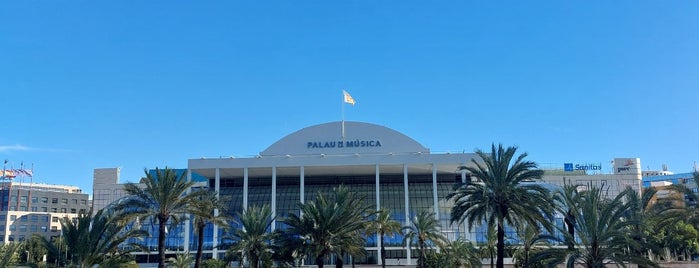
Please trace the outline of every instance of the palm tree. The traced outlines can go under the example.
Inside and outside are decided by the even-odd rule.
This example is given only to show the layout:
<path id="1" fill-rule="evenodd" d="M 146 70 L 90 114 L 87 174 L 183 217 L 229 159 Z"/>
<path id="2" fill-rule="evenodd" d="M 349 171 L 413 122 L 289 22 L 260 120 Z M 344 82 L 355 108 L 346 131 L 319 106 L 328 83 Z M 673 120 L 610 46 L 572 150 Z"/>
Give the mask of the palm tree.
<path id="1" fill-rule="evenodd" d="M 403 227 L 406 231 L 403 243 L 410 247 L 412 243 L 417 243 L 420 252 L 418 262 L 418 266 L 424 268 L 426 267 L 426 249 L 429 243 L 433 244 L 442 248 L 448 240 L 441 231 L 439 222 L 436 218 L 434 213 L 429 211 L 421 211 L 411 219 L 411 225 Z"/>
<path id="2" fill-rule="evenodd" d="M 81 267 L 91 267 L 97 264 L 107 267 L 117 266 L 131 261 L 131 253 L 142 249 L 141 245 L 131 240 L 140 238 L 147 235 L 145 231 L 133 229 L 123 220 L 123 216 L 111 206 L 109 206 L 96 212 L 93 217 L 92 212 L 81 214 L 73 220 L 65 218 L 61 220 L 63 240 L 67 246 L 67 252 L 71 258 L 71 261 Z M 45 247 L 57 256 L 60 252 L 56 246 L 43 236 L 36 235 L 35 238 L 40 239 Z"/>
<path id="3" fill-rule="evenodd" d="M 189 251 L 186 252 L 177 254 L 176 257 L 172 257 L 168 258 L 168 263 L 170 268 L 190 268 L 193 261 L 189 252 Z"/>
<path id="4" fill-rule="evenodd" d="M 385 258 L 386 256 L 384 238 L 387 235 L 392 237 L 394 234 L 399 233 L 403 229 L 400 223 L 392 219 L 391 220 L 390 211 L 384 208 L 383 208 L 376 212 L 375 217 L 369 224 L 367 231 L 369 233 L 378 233 L 380 241 L 381 249 L 380 247 L 381 256 L 381 260 L 382 268 L 385 268 Z"/>
<path id="5" fill-rule="evenodd" d="M 228 252 L 240 258 L 241 262 L 246 258 L 249 258 L 250 267 L 255 268 L 259 267 L 260 261 L 271 258 L 272 254 L 272 243 L 278 236 L 278 232 L 270 232 L 269 230 L 274 220 L 270 207 L 265 205 L 260 207 L 256 206 L 251 207 L 238 214 L 234 221 L 241 226 L 234 230 L 231 238 L 234 243 Z"/>
<path id="6" fill-rule="evenodd" d="M 539 229 L 532 226 L 526 225 L 522 230 L 518 230 L 521 241 L 521 245 L 514 250 L 513 257 L 515 260 L 515 267 L 530 268 L 538 267 L 542 267 L 544 265 L 536 262 L 532 262 L 530 257 L 533 253 L 537 252 L 550 245 L 547 240 L 542 238 L 541 234 Z"/>
<path id="7" fill-rule="evenodd" d="M 141 179 L 141 184 L 128 183 L 123 187 L 127 195 L 120 203 L 120 208 L 128 210 L 132 216 L 149 217 L 154 217 L 158 223 L 158 238 L 159 268 L 165 268 L 165 250 L 166 224 L 170 221 L 174 224 L 178 223 L 180 219 L 187 211 L 190 204 L 194 204 L 201 192 L 197 191 L 187 195 L 188 190 L 193 186 L 194 182 L 186 181 L 185 173 L 178 177 L 174 170 L 166 168 L 162 170 L 157 168 L 154 173 L 150 173 L 146 168 L 145 173 L 145 177 Z"/>
<path id="8" fill-rule="evenodd" d="M 203 250 L 204 236 L 204 230 L 208 222 L 219 226 L 223 226 L 227 225 L 226 219 L 229 217 L 224 213 L 215 214 L 215 210 L 223 211 L 226 207 L 224 203 L 218 198 L 215 192 L 205 189 L 199 189 L 198 198 L 196 198 L 194 203 L 188 208 L 188 212 L 194 217 L 194 226 L 198 240 L 194 267 L 199 268 L 201 264 Z"/>
<path id="9" fill-rule="evenodd" d="M 355 256 L 365 254 L 363 246 L 367 239 L 359 233 L 365 232 L 367 220 L 371 213 L 369 209 L 364 203 L 364 198 L 351 191 L 345 185 L 334 189 L 332 196 L 326 196 L 320 192 L 315 200 L 299 204 L 301 216 L 292 214 L 282 221 L 289 227 L 285 231 L 285 237 L 296 237 L 306 253 L 315 256 L 315 261 L 318 267 L 322 268 L 327 257 L 333 254 L 337 256 L 337 260 L 341 262 L 343 252 Z M 292 240 L 290 243 L 297 243 Z"/>
<path id="10" fill-rule="evenodd" d="M 533 182 L 540 180 L 544 171 L 537 169 L 535 162 L 525 161 L 526 152 L 514 158 L 517 148 L 513 147 L 503 148 L 501 143 L 497 148 L 493 143 L 490 155 L 478 149 L 476 153 L 484 161 L 481 163 L 472 159 L 473 166 L 467 166 L 462 168 L 471 173 L 471 177 L 478 179 L 478 182 L 468 182 L 460 186 L 446 198 L 454 200 L 455 204 L 451 212 L 451 221 L 462 223 L 466 220 L 470 229 L 475 225 L 484 223 L 497 226 L 497 260 L 496 267 L 500 268 L 504 267 L 505 243 L 505 225 L 519 227 L 525 223 L 535 226 L 542 224 L 546 227 L 553 214 L 553 207 L 550 201 L 549 192 L 546 188 Z"/>
<path id="11" fill-rule="evenodd" d="M 484 258 L 490 258 L 490 267 L 493 268 L 495 264 L 495 260 L 497 248 L 497 232 L 493 225 L 488 225 L 487 230 L 485 234 L 485 240 L 487 241 L 479 246 L 479 255 Z"/>
<path id="12" fill-rule="evenodd" d="M 611 200 L 604 198 L 601 189 L 594 187 L 590 189 L 577 193 L 576 203 L 568 204 L 576 220 L 574 225 L 576 236 L 572 236 L 565 230 L 559 227 L 563 237 L 562 239 L 549 235 L 543 235 L 542 238 L 565 243 L 569 247 L 563 248 L 551 247 L 535 253 L 530 257 L 534 261 L 543 261 L 550 265 L 554 265 L 565 262 L 567 267 L 572 267 L 577 263 L 589 268 L 599 268 L 614 264 L 625 267 L 625 263 L 631 263 L 656 267 L 657 265 L 648 259 L 629 252 L 640 248 L 640 243 L 630 236 L 631 227 L 639 223 L 634 217 L 625 217 L 634 206 L 629 202 L 624 202 L 632 195 L 636 195 L 636 191 L 623 191 Z"/>
<path id="13" fill-rule="evenodd" d="M 482 268 L 482 263 L 478 251 L 472 243 L 463 239 L 459 239 L 452 242 L 446 244 L 444 248 L 442 253 L 446 258 L 446 264 L 450 267 Z"/>

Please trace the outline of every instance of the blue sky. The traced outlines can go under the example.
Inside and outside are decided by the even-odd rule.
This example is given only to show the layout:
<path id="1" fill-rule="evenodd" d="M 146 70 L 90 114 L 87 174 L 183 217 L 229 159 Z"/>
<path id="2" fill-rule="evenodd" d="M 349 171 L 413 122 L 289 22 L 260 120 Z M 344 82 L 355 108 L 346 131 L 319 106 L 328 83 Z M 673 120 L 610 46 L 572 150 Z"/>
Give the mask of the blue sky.
<path id="1" fill-rule="evenodd" d="M 608 163 L 613 157 L 640 157 L 644 168 L 658 169 L 665 163 L 675 172 L 688 172 L 699 158 L 699 126 L 699 1 L 278 1 L 4 1 L 0 2 L 0 99 L 4 129 L 0 134 L 0 157 L 18 164 L 35 164 L 35 181 L 79 186 L 91 193 L 93 168 L 120 166 L 123 181 L 135 181 L 143 175 L 143 168 L 165 167 L 185 168 L 189 158 L 255 155 L 282 137 L 304 127 L 341 119 L 341 89 L 346 89 L 357 101 L 356 107 L 346 106 L 346 119 L 385 125 L 412 137 L 435 152 L 466 151 L 488 147 L 493 142 L 519 146 L 534 162 L 557 167 L 564 162 Z"/>

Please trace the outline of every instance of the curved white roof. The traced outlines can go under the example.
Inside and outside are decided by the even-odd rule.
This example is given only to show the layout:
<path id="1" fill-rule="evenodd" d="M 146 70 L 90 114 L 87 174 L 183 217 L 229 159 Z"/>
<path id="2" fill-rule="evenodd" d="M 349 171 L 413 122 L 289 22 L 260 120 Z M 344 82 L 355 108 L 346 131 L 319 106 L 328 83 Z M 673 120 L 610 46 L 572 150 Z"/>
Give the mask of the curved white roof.
<path id="1" fill-rule="evenodd" d="M 386 127 L 368 123 L 347 121 L 344 122 L 344 139 L 342 134 L 343 129 L 341 120 L 312 126 L 304 128 L 286 136 L 273 144 L 261 153 L 262 156 L 325 154 L 330 155 L 336 154 L 373 153 L 381 154 L 398 153 L 429 153 L 429 150 L 413 139 L 397 131 Z"/>

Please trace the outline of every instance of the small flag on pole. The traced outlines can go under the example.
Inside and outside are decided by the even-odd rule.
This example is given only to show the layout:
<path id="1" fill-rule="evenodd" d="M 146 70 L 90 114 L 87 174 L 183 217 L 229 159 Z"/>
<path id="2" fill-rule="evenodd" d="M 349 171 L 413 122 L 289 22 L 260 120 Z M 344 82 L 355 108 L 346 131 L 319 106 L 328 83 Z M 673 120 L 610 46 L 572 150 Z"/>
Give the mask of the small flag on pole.
<path id="1" fill-rule="evenodd" d="M 355 100 L 353 98 L 347 91 L 343 90 L 344 100 L 345 103 L 348 103 L 354 106 L 355 104 Z"/>

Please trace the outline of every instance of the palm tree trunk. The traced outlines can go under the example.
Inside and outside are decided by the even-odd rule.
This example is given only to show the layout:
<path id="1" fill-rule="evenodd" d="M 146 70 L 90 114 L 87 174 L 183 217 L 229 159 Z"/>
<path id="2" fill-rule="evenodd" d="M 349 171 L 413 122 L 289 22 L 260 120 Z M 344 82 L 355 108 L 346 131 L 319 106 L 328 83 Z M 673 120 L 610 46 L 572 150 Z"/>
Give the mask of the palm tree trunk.
<path id="1" fill-rule="evenodd" d="M 336 260 L 336 264 L 335 267 L 338 268 L 342 268 L 344 264 L 344 252 L 341 251 L 339 255 L 338 253 Z"/>
<path id="2" fill-rule="evenodd" d="M 385 254 L 384 237 L 383 232 L 380 237 L 381 247 L 381 260 L 382 268 L 386 268 L 385 263 L 386 258 Z"/>
<path id="3" fill-rule="evenodd" d="M 165 219 L 164 221 L 162 217 L 158 217 L 159 226 L 158 247 L 159 259 L 159 263 L 158 268 L 165 268 L 165 260 L 166 262 L 165 255 L 165 247 L 166 231 L 165 233 L 167 219 Z"/>
<path id="4" fill-rule="evenodd" d="M 499 268 L 504 268 L 504 236 L 505 232 L 504 231 L 504 227 L 502 226 L 502 222 L 501 220 L 499 224 L 498 222 L 497 231 L 497 258 L 496 267 Z"/>
<path id="5" fill-rule="evenodd" d="M 318 268 L 323 268 L 324 260 L 323 256 L 321 255 L 320 255 L 316 257 L 316 264 Z"/>
<path id="6" fill-rule="evenodd" d="M 194 268 L 200 268 L 202 256 L 203 254 L 203 243 L 204 239 L 203 238 L 204 230 L 204 226 L 200 226 L 198 223 L 196 227 L 198 238 L 197 251 L 195 259 L 195 263 Z"/>
<path id="7" fill-rule="evenodd" d="M 426 267 L 425 252 L 425 245 L 424 241 L 419 241 L 420 254 L 418 262 L 419 262 L 419 266 L 422 268 L 424 268 Z"/>

